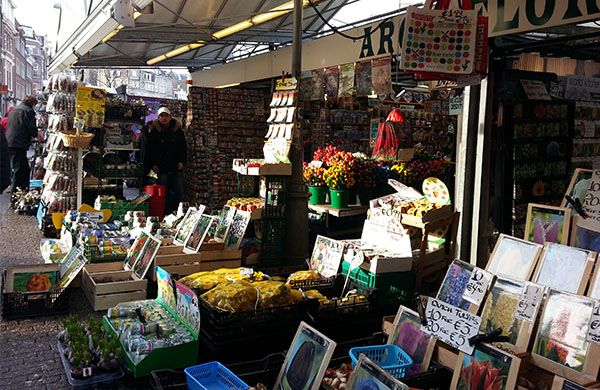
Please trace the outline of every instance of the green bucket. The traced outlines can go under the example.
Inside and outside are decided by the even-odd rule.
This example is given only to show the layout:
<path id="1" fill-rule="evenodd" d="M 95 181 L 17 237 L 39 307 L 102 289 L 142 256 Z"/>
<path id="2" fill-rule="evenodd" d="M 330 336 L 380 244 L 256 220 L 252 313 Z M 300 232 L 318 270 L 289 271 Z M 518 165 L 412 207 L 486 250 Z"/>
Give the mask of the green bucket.
<path id="1" fill-rule="evenodd" d="M 348 208 L 349 200 L 349 190 L 338 190 L 330 189 L 331 205 L 332 209 L 339 209 Z"/>
<path id="2" fill-rule="evenodd" d="M 327 187 L 311 186 L 309 186 L 310 197 L 309 202 L 314 205 L 325 204 L 326 195 Z"/>

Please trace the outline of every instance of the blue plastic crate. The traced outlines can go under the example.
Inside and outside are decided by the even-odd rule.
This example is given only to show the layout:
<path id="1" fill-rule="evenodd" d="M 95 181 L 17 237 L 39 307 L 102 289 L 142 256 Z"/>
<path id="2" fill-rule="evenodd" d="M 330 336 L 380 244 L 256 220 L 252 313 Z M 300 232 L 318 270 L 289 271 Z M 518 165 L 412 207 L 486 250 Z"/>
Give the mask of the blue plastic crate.
<path id="1" fill-rule="evenodd" d="M 413 363 L 411 357 L 399 347 L 394 345 L 387 344 L 385 345 L 381 345 L 362 347 L 357 347 L 350 349 L 349 354 L 352 360 L 353 369 L 354 369 L 360 355 L 363 354 L 397 379 L 401 379 L 405 377 Z"/>
<path id="2" fill-rule="evenodd" d="M 241 380 L 227 368 L 217 361 L 203 364 L 186 368 L 184 371 L 187 377 L 188 390 L 248 390 L 249 386 Z"/>

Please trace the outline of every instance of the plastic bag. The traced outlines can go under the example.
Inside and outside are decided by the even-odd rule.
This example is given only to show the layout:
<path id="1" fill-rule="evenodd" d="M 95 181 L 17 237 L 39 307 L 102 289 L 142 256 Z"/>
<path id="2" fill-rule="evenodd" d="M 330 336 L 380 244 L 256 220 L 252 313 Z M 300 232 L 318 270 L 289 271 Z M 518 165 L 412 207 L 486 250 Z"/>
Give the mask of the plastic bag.
<path id="1" fill-rule="evenodd" d="M 315 271 L 309 270 L 305 270 L 303 271 L 298 271 L 294 273 L 289 276 L 288 281 L 298 281 L 303 280 L 318 279 L 322 277 Z"/>
<path id="2" fill-rule="evenodd" d="M 262 281 L 251 284 L 260 290 L 260 295 L 259 308 L 268 308 L 289 305 L 297 303 L 302 300 L 302 295 L 300 291 L 291 289 L 290 285 L 281 282 L 271 281 Z"/>
<path id="3" fill-rule="evenodd" d="M 237 282 L 233 282 L 221 283 L 200 297 L 213 306 L 227 311 L 236 312 L 255 310 L 260 295 L 257 289 L 249 283 L 241 281 Z"/>

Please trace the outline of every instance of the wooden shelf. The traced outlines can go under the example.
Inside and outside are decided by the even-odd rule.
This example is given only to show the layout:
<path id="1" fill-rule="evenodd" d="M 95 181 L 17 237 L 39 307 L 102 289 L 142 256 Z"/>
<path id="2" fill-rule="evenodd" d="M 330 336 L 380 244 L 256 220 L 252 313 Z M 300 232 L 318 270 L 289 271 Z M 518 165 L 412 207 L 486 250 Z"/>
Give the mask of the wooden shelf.
<path id="1" fill-rule="evenodd" d="M 348 208 L 340 209 L 336 209 L 332 208 L 330 204 L 314 205 L 309 203 L 308 208 L 312 211 L 323 214 L 326 213 L 332 215 L 336 217 L 345 217 L 366 214 L 370 206 L 354 205 L 349 205 Z"/>

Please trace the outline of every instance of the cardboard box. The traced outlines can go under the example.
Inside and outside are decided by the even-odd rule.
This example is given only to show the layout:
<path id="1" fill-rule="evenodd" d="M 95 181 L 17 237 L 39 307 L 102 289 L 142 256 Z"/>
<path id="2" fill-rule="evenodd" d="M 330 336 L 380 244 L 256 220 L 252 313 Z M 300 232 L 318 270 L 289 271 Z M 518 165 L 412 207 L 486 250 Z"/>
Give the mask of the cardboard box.
<path id="1" fill-rule="evenodd" d="M 388 336 L 392 334 L 394 330 L 393 325 L 395 318 L 395 316 L 385 316 L 383 317 L 382 326 L 382 330 L 384 334 L 388 335 Z"/>
<path id="2" fill-rule="evenodd" d="M 119 262 L 117 263 L 91 264 L 83 268 L 82 275 L 82 288 L 94 311 L 105 310 L 122 302 L 141 300 L 146 298 L 147 283 L 147 279 L 139 279 L 133 274 L 131 270 L 123 270 L 123 263 Z"/>
<path id="3" fill-rule="evenodd" d="M 368 262 L 363 262 L 360 266 L 363 270 L 378 274 L 382 273 L 386 273 L 403 272 L 411 271 L 413 262 L 413 257 L 406 258 L 378 257 L 380 258 L 373 259 Z"/>

